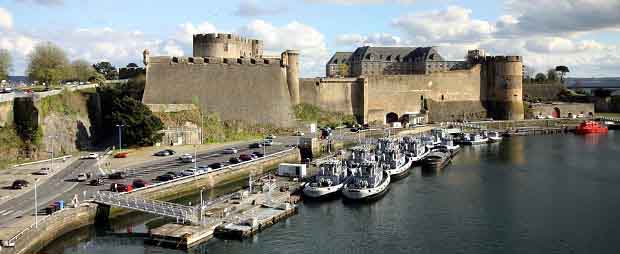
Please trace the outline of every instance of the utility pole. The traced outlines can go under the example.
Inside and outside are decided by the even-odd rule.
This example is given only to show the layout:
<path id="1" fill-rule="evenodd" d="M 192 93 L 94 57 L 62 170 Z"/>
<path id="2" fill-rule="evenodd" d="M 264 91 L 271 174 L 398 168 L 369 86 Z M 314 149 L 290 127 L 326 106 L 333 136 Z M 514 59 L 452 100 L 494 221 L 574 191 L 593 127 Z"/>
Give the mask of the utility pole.
<path id="1" fill-rule="evenodd" d="M 51 141 L 51 151 L 50 156 L 51 154 L 50 163 L 50 171 L 53 171 L 54 169 L 54 141 L 57 136 L 53 135 L 52 136 L 48 136 L 48 137 Z"/>
<path id="2" fill-rule="evenodd" d="M 203 191 L 205 190 L 204 186 L 200 191 L 200 221 L 204 226 L 204 218 L 203 216 L 204 212 L 204 208 Z"/>
<path id="3" fill-rule="evenodd" d="M 197 145 L 194 145 L 194 168 L 196 169 L 196 173 L 198 169 L 197 164 Z"/>
<path id="4" fill-rule="evenodd" d="M 118 124 L 115 126 L 118 127 L 119 139 L 119 153 L 122 152 L 122 127 L 123 127 L 126 125 Z"/>
<path id="5" fill-rule="evenodd" d="M 35 179 L 34 184 L 34 205 L 35 223 L 35 228 L 38 228 L 38 213 L 37 206 L 38 208 L 37 195 L 37 185 L 38 179 Z"/>

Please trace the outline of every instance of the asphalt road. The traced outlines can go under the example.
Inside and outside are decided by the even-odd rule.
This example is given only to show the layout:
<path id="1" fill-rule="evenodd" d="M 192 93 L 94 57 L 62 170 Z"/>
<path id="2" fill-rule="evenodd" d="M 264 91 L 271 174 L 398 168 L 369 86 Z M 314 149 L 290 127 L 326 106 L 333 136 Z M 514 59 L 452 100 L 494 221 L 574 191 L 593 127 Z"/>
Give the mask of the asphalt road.
<path id="1" fill-rule="evenodd" d="M 65 205 L 69 204 L 73 197 L 77 194 L 80 200 L 90 197 L 94 191 L 108 190 L 111 183 L 121 183 L 125 184 L 133 182 L 136 179 L 142 179 L 150 183 L 157 183 L 154 179 L 158 176 L 170 171 L 180 172 L 183 170 L 194 166 L 194 163 L 183 163 L 178 158 L 181 154 L 177 154 L 163 158 L 152 156 L 154 160 L 129 169 L 127 178 L 119 180 L 115 180 L 105 179 L 103 186 L 91 186 L 87 182 L 77 182 L 74 180 L 79 173 L 90 172 L 95 173 L 99 172 L 96 166 L 96 160 L 92 159 L 83 159 L 75 162 L 46 181 L 37 186 L 37 192 L 38 210 L 40 212 L 51 203 L 57 200 L 65 200 Z M 261 148 L 249 149 L 248 146 L 252 142 L 248 142 L 237 146 L 229 146 L 214 150 L 209 150 L 197 154 L 197 166 L 205 166 L 217 162 L 227 165 L 230 157 L 237 157 L 242 154 L 256 151 L 265 152 L 266 155 L 285 150 L 289 144 L 297 144 L 297 137 L 279 137 L 274 140 L 274 145 Z M 0 205 L 0 225 L 8 224 L 14 219 L 26 215 L 34 215 L 34 189 L 19 197 Z M 235 147 L 240 151 L 236 154 L 223 154 L 222 151 L 230 147 Z"/>

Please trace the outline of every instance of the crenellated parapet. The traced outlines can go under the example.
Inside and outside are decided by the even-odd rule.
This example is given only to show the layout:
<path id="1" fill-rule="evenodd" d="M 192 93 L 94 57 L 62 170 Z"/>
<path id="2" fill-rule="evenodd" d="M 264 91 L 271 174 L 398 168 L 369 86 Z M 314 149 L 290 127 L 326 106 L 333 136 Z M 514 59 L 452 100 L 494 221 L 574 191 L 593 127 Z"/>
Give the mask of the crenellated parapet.
<path id="1" fill-rule="evenodd" d="M 208 34 L 195 34 L 193 37 L 193 56 L 200 57 L 222 57 L 227 58 L 250 57 L 262 57 L 263 51 L 263 43 L 261 40 L 251 39 L 232 34 L 220 33 L 222 34 L 213 33 Z"/>
<path id="2" fill-rule="evenodd" d="M 196 65 L 270 65 L 281 65 L 281 59 L 277 58 L 231 58 L 209 57 L 198 57 L 176 56 L 156 56 L 148 58 L 149 64 L 173 64 Z"/>

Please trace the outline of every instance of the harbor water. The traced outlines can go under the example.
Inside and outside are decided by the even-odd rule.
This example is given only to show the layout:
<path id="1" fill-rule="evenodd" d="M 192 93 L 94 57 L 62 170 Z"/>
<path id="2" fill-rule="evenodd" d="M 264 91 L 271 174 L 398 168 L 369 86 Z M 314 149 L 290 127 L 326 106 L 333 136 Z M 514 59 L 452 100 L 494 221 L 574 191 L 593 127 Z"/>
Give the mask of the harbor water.
<path id="1" fill-rule="evenodd" d="M 230 254 L 271 253 L 616 253 L 620 247 L 620 132 L 611 132 L 607 136 L 538 136 L 516 137 L 494 144 L 464 148 L 442 172 L 422 174 L 418 168 L 413 169 L 408 177 L 391 184 L 390 191 L 380 200 L 365 204 L 352 204 L 339 199 L 323 202 L 307 202 L 301 205 L 298 214 L 244 241 L 212 239 L 194 249 L 189 253 L 226 253 Z M 48 246 L 42 253 L 58 254 L 63 253 L 184 253 L 179 251 L 144 244 L 138 232 L 147 232 L 147 227 L 164 223 L 162 218 L 134 214 L 113 221 L 110 229 L 90 227 L 65 235 Z"/>

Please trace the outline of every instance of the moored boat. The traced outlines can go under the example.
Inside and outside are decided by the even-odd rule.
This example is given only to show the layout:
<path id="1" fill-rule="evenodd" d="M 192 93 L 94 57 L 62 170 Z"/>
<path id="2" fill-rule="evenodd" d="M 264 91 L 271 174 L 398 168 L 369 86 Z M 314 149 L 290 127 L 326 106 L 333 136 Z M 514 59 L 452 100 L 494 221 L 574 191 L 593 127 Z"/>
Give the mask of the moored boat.
<path id="1" fill-rule="evenodd" d="M 503 138 L 501 134 L 495 131 L 489 131 L 487 135 L 489 144 L 490 143 L 500 142 Z"/>
<path id="2" fill-rule="evenodd" d="M 311 198 L 325 198 L 339 193 L 344 185 L 350 178 L 346 169 L 340 160 L 331 159 L 320 164 L 318 173 L 312 179 L 309 183 L 304 186 L 303 192 L 304 196 Z"/>
<path id="3" fill-rule="evenodd" d="M 409 136 L 405 136 L 403 139 L 404 146 L 404 150 L 407 157 L 409 157 L 413 164 L 419 163 L 420 161 L 430 153 L 431 149 L 424 144 L 420 138 Z"/>
<path id="4" fill-rule="evenodd" d="M 387 172 L 393 180 L 404 178 L 409 173 L 409 169 L 412 164 L 412 160 L 403 154 L 401 151 L 399 140 L 395 138 L 382 138 L 378 140 L 377 151 L 377 156 L 379 167 Z"/>
<path id="5" fill-rule="evenodd" d="M 373 161 L 366 161 L 361 163 L 352 173 L 352 179 L 343 187 L 342 192 L 343 195 L 346 199 L 359 201 L 364 200 L 372 200 L 382 197 L 388 190 L 391 179 L 389 174 L 383 170 L 379 168 L 377 163 Z"/>
<path id="6" fill-rule="evenodd" d="M 425 170 L 434 170 L 438 171 L 441 170 L 446 167 L 449 163 L 451 159 L 451 154 L 447 149 L 443 148 L 433 150 L 423 161 L 422 164 L 422 169 Z"/>
<path id="7" fill-rule="evenodd" d="M 597 122 L 588 120 L 583 122 L 576 128 L 575 132 L 578 134 L 587 134 L 600 133 L 605 134 L 603 133 L 608 133 L 608 128 L 604 124 Z"/>
<path id="8" fill-rule="evenodd" d="M 443 138 L 442 139 L 441 144 L 435 147 L 436 149 L 434 150 L 441 149 L 445 149 L 449 152 L 451 157 L 454 157 L 461 149 L 460 145 L 456 144 L 455 143 L 452 137 L 448 136 Z"/>
<path id="9" fill-rule="evenodd" d="M 472 134 L 467 133 L 469 134 L 463 134 L 463 139 L 461 140 L 461 144 L 468 145 L 478 145 L 487 143 L 489 139 L 486 137 L 478 133 Z"/>

